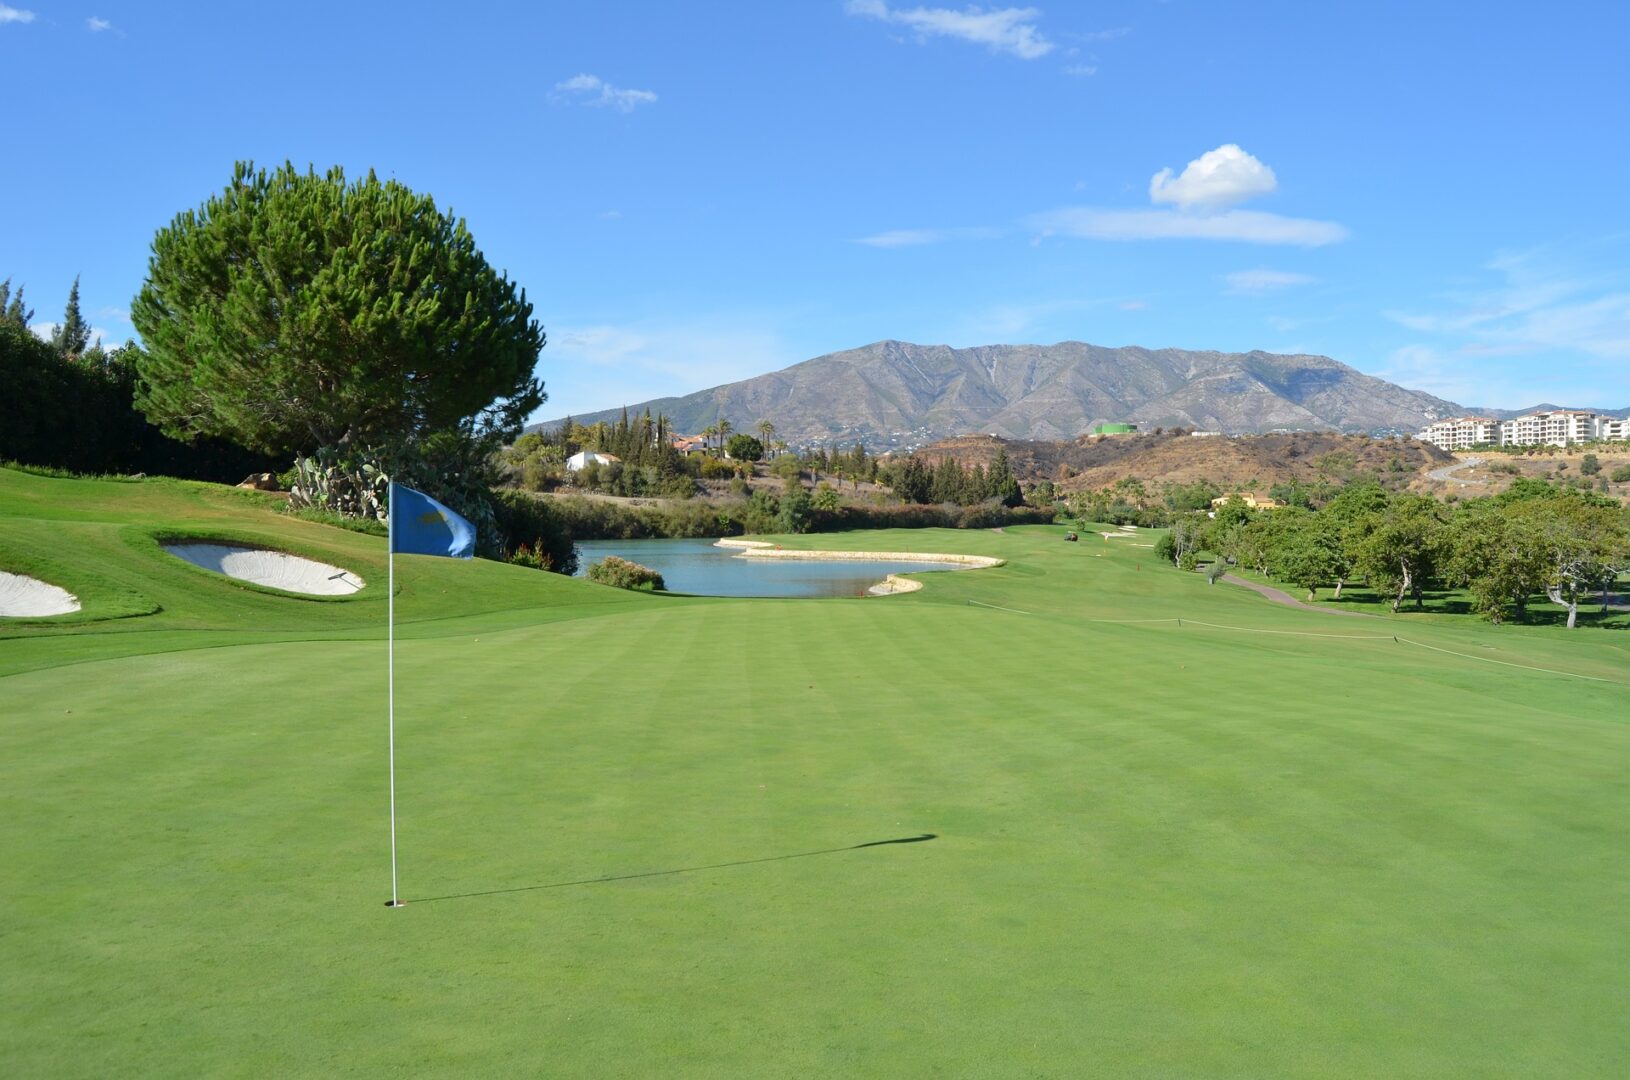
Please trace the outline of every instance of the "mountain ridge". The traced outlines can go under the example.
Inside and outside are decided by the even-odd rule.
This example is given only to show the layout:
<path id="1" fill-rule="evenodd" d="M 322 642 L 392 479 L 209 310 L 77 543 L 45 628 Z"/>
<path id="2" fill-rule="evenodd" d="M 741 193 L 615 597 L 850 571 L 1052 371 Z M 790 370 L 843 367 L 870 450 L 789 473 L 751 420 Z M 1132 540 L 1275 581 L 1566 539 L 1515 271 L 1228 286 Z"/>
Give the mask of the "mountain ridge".
<path id="1" fill-rule="evenodd" d="M 1098 346 L 1079 341 L 958 348 L 886 340 L 809 359 L 773 372 L 679 396 L 628 404 L 630 413 L 649 409 L 669 415 L 675 430 L 696 432 L 724 417 L 741 431 L 766 418 L 790 445 L 863 442 L 875 449 L 913 446 L 969 432 L 1038 440 L 1074 438 L 1105 422 L 1191 427 L 1240 434 L 1290 430 L 1413 431 L 1437 418 L 1463 413 L 1463 406 L 1369 376 L 1326 356 Z M 583 423 L 614 419 L 620 408 L 573 417 Z M 553 429 L 563 418 L 531 426 L 530 430 Z"/>

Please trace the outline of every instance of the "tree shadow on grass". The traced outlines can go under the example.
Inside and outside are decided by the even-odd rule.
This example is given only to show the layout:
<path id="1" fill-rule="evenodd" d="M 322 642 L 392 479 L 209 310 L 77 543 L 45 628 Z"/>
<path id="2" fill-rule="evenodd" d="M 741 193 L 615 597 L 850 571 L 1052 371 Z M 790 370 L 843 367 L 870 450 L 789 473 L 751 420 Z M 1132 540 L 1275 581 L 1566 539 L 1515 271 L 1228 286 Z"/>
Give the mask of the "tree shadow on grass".
<path id="1" fill-rule="evenodd" d="M 840 853 L 882 846 L 919 843 L 938 839 L 938 834 L 924 833 L 919 835 L 866 842 L 854 845 L 696 866 L 533 885 L 404 900 L 403 905 L 472 898 L 622 881 L 653 877 L 674 875 Z"/>

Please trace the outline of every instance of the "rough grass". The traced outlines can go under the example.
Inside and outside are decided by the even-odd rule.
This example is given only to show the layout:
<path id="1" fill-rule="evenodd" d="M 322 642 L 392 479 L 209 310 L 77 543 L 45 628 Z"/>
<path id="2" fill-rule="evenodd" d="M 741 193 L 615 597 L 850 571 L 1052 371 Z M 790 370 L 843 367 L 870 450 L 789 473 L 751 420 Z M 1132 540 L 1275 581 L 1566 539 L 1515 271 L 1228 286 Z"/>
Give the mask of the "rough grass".
<path id="1" fill-rule="evenodd" d="M 0 957 L 0 1060 L 17 1076 L 1065 1076 L 1070 1077 L 1613 1076 L 1628 1057 L 1630 731 L 1623 720 L 1628 658 L 1617 633 L 1329 618 L 1158 568 L 1146 549 L 1061 540 L 1062 528 L 836 534 L 781 543 L 999 555 L 1007 567 L 926 577 L 921 592 L 879 600 L 718 600 L 640 595 L 482 561 L 399 559 L 399 779 L 404 910 L 386 910 L 383 547 L 377 539 L 286 518 L 203 485 L 118 485 L 0 472 L 0 559 L 15 552 L 149 596 L 163 610 L 139 617 L 0 630 L 0 847 L 5 868 Z M 185 527 L 266 535 L 360 572 L 370 585 L 349 602 L 320 604 L 234 587 L 127 542 L 127 531 Z M 1596 684 L 1393 643 L 1400 625 L 1410 638 L 1456 652 L 1620 680 Z M 930 842 L 853 848 L 930 832 Z"/>

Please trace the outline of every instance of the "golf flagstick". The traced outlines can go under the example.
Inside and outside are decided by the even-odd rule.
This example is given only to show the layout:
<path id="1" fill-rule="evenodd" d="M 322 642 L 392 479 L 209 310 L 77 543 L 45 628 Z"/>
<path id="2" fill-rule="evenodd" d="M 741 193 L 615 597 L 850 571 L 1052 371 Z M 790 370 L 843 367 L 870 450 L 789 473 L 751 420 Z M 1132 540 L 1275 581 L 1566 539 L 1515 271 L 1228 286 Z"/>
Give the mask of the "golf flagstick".
<path id="1" fill-rule="evenodd" d="M 405 553 L 461 559 L 473 559 L 476 542 L 476 530 L 470 522 L 423 492 L 391 482 L 387 486 L 388 602 L 388 726 L 392 896 L 386 906 L 403 907 L 398 890 L 394 742 L 394 556 L 399 549 Z"/>
<path id="2" fill-rule="evenodd" d="M 390 832 L 392 897 L 387 906 L 400 907 L 398 890 L 394 751 L 394 616 L 395 482 L 389 482 L 387 513 L 388 563 L 388 712 Z"/>

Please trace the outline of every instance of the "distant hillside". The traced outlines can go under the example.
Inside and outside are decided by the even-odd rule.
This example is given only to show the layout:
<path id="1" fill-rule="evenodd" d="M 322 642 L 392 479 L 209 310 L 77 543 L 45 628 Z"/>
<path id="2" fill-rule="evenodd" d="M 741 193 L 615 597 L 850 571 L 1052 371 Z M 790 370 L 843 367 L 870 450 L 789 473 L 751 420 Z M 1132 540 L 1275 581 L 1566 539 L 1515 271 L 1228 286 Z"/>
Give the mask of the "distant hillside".
<path id="1" fill-rule="evenodd" d="M 1512 410 L 1481 408 L 1467 408 L 1467 415 L 1483 416 L 1503 420 L 1533 413 L 1553 411 L 1564 409 L 1577 409 L 1620 418 L 1630 417 L 1630 408 L 1611 409 L 1582 406 L 1563 406 L 1547 403 L 1543 403 L 1528 408 Z"/>
<path id="2" fill-rule="evenodd" d="M 961 349 L 886 341 L 801 362 L 783 370 L 680 397 L 626 403 L 631 411 L 664 411 L 680 432 L 697 432 L 722 417 L 744 431 L 763 418 L 774 423 L 779 437 L 796 446 L 864 441 L 872 449 L 919 446 L 937 439 L 975 431 L 1022 439 L 1070 439 L 1105 421 L 1127 421 L 1147 427 L 1176 425 L 1235 433 L 1306 430 L 1412 431 L 1439 417 L 1463 413 L 1461 405 L 1396 386 L 1323 356 L 1102 347 L 1074 341 L 1050 345 L 995 345 Z M 587 423 L 616 417 L 617 408 L 574 418 Z"/>
<path id="3" fill-rule="evenodd" d="M 1425 442 L 1315 433 L 1229 437 L 1201 437 L 1165 432 L 1125 436 L 1086 437 L 1067 441 L 1011 441 L 972 435 L 933 444 L 918 452 L 925 458 L 953 457 L 963 463 L 989 464 L 999 448 L 1005 449 L 1016 475 L 1023 481 L 1051 479 L 1067 490 L 1097 489 L 1129 476 L 1153 483 L 1187 483 L 1204 478 L 1226 489 L 1265 491 L 1276 483 L 1313 482 L 1323 478 L 1337 481 L 1368 473 L 1411 475 L 1455 461 L 1453 456 Z"/>

